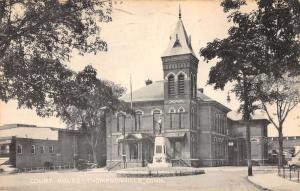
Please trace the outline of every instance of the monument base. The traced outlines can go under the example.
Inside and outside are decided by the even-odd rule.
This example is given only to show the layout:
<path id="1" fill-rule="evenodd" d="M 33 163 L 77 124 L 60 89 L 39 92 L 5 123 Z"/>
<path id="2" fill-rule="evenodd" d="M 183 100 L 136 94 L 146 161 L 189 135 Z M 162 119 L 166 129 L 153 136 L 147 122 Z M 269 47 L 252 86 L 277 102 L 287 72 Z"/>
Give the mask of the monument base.
<path id="1" fill-rule="evenodd" d="M 148 164 L 148 166 L 153 168 L 158 167 L 170 167 L 173 165 L 167 161 L 166 146 L 167 140 L 168 139 L 161 135 L 159 135 L 155 137 L 155 147 L 154 151 L 153 162 L 152 164 Z"/>
<path id="2" fill-rule="evenodd" d="M 152 163 L 148 164 L 148 167 L 153 168 L 159 168 L 172 167 L 172 164 L 170 163 L 164 162 L 166 163 Z"/>

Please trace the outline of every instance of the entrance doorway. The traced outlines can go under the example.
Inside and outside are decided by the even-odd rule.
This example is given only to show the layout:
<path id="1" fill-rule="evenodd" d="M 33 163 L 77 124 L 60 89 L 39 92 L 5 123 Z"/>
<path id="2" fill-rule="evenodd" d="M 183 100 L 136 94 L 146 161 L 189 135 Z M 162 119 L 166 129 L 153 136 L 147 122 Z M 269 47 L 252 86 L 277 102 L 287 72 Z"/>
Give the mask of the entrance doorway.
<path id="1" fill-rule="evenodd" d="M 138 159 L 138 143 L 130 143 L 129 146 L 129 159 L 132 160 Z"/>
<path id="2" fill-rule="evenodd" d="M 173 159 L 181 159 L 182 157 L 182 145 L 180 141 L 172 141 L 172 143 L 173 157 L 172 155 Z"/>

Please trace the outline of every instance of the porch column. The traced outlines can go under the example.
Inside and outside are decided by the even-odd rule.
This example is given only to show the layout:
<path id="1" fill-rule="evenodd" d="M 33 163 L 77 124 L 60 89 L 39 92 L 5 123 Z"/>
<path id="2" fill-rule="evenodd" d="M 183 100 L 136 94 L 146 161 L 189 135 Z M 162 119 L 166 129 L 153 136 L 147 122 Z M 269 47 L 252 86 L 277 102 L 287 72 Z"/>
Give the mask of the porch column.
<path id="1" fill-rule="evenodd" d="M 142 161 L 142 142 L 139 142 L 138 145 L 138 157 L 139 161 Z"/>

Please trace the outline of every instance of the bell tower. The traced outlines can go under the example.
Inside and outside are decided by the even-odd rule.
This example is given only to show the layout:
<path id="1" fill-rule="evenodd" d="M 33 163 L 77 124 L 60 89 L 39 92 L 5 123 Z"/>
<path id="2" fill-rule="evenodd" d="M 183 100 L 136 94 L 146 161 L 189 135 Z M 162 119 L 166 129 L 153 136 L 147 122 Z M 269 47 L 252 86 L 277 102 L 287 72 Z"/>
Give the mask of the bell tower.
<path id="1" fill-rule="evenodd" d="M 182 21 L 182 16 L 180 6 L 179 8 L 179 15 L 177 23 L 174 31 L 170 37 L 170 40 L 167 48 L 163 54 L 161 58 L 163 67 L 164 87 L 164 113 L 166 114 L 172 112 L 178 112 L 178 108 L 182 108 L 185 112 L 190 113 L 191 107 L 191 103 L 196 100 L 197 84 L 197 80 L 198 60 L 192 48 L 191 41 L 191 36 L 188 36 Z M 165 120 L 165 128 L 168 128 L 168 120 Z M 185 128 L 189 128 L 188 122 L 185 123 Z"/>

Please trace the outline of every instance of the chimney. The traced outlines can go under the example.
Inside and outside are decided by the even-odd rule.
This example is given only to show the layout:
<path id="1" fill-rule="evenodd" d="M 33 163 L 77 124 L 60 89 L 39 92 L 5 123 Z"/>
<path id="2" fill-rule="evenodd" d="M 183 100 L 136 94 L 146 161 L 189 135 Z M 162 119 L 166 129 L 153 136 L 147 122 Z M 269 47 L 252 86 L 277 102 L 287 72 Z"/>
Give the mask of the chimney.
<path id="1" fill-rule="evenodd" d="M 152 80 L 149 79 L 145 81 L 145 83 L 147 86 L 151 84 L 152 84 Z"/>
<path id="2" fill-rule="evenodd" d="M 202 93 L 204 93 L 204 89 L 202 88 L 198 88 L 198 92 L 199 91 Z"/>

